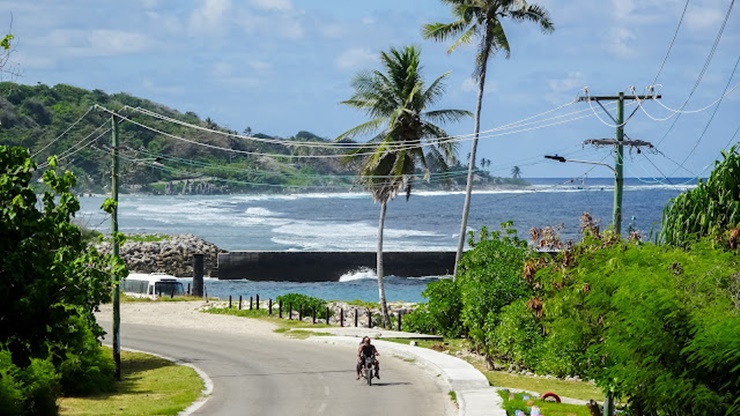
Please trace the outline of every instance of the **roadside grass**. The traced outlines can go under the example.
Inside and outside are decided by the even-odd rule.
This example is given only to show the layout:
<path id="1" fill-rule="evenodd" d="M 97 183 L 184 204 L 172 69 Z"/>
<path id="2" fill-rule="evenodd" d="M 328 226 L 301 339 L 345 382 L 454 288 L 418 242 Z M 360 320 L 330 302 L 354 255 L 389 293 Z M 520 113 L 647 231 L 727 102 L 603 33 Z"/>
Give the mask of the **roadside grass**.
<path id="1" fill-rule="evenodd" d="M 303 320 L 298 320 L 294 313 L 294 319 L 287 319 L 287 313 L 285 310 L 283 318 L 279 318 L 278 313 L 274 311 L 272 315 L 268 314 L 268 310 L 264 308 L 258 309 L 243 309 L 223 307 L 213 307 L 201 310 L 206 313 L 236 316 L 248 318 L 258 319 L 270 322 L 279 327 L 274 332 L 283 333 L 293 332 L 298 333 L 300 332 L 293 329 L 308 328 L 330 328 L 332 325 L 327 325 L 317 318 L 316 324 L 313 324 L 310 317 L 303 317 Z M 312 331 L 299 331 L 307 334 L 305 337 L 312 335 L 329 335 L 327 334 L 316 333 Z"/>
<path id="2" fill-rule="evenodd" d="M 516 415 L 515 411 L 520 410 L 526 415 L 531 414 L 532 406 L 537 406 L 540 410 L 540 414 L 550 416 L 590 416 L 591 414 L 588 408 L 584 405 L 577 405 L 560 403 L 533 398 L 525 393 L 512 393 L 506 390 L 497 391 L 504 401 L 503 406 L 508 415 Z"/>
<path id="3" fill-rule="evenodd" d="M 59 400 L 60 415 L 65 416 L 114 414 L 121 416 L 162 415 L 176 415 L 189 406 L 200 396 L 203 388 L 203 381 L 192 368 L 176 364 L 167 360 L 146 354 L 121 351 L 121 365 L 122 381 L 116 384 L 115 392 L 104 393 L 86 397 L 67 397 Z"/>
<path id="4" fill-rule="evenodd" d="M 581 400 L 593 399 L 602 402 L 604 398 L 602 391 L 591 383 L 580 381 L 569 381 L 548 377 L 528 376 L 501 371 L 494 371 L 487 369 L 485 362 L 477 357 L 468 353 L 468 342 L 464 339 L 446 339 L 442 341 L 415 340 L 418 347 L 426 348 L 456 356 L 460 353 L 460 358 L 464 359 L 484 374 L 492 386 L 540 393 L 551 392 L 563 397 Z M 404 344 L 409 344 L 409 339 L 383 339 Z"/>

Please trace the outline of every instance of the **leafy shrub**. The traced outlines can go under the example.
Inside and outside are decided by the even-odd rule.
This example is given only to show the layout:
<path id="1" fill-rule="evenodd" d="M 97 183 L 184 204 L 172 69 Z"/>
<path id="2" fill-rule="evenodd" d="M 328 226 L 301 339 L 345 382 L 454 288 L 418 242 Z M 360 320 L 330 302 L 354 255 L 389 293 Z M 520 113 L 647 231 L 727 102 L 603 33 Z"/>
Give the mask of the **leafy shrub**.
<path id="1" fill-rule="evenodd" d="M 298 293 L 290 293 L 276 297 L 276 302 L 282 305 L 283 309 L 287 309 L 290 305 L 295 311 L 300 310 L 306 313 L 314 310 L 318 313 L 324 311 L 327 304 L 325 300 Z"/>
<path id="2" fill-rule="evenodd" d="M 546 350 L 542 360 L 550 370 L 567 371 L 569 366 L 581 376 L 593 378 L 599 386 L 628 402 L 634 415 L 683 415 L 687 414 L 720 415 L 736 414 L 740 407 L 737 393 L 740 389 L 740 343 L 737 336 L 740 330 L 740 298 L 735 288 L 740 279 L 738 255 L 713 248 L 707 243 L 700 243 L 687 250 L 651 245 L 617 244 L 595 251 L 585 252 L 563 274 L 559 282 L 562 286 L 545 301 Z M 538 277 L 552 278 L 553 273 L 542 273 Z M 559 362 L 557 357 L 565 357 L 565 362 Z"/>
<path id="3" fill-rule="evenodd" d="M 460 319 L 462 306 L 459 287 L 453 279 L 441 279 L 429 283 L 421 295 L 428 299 L 427 303 L 422 305 L 404 318 L 404 330 L 411 332 L 416 332 L 430 334 L 436 334 L 451 338 L 461 336 L 464 332 Z"/>
<path id="4" fill-rule="evenodd" d="M 486 332 L 494 329 L 499 320 L 498 316 L 502 308 L 514 301 L 532 295 L 532 289 L 522 277 L 523 264 L 529 251 L 527 242 L 518 238 L 516 230 L 512 228 L 511 223 L 502 223 L 502 231 L 490 233 L 485 227 L 480 231 L 478 242 L 471 237 L 469 243 L 472 249 L 466 252 L 461 260 L 458 281 L 462 306 L 461 319 L 471 339 L 481 346 L 485 344 Z"/>
<path id="5" fill-rule="evenodd" d="M 114 387 L 114 381 L 115 365 L 109 353 L 100 346 L 94 334 L 83 325 L 79 325 L 76 329 L 77 338 L 75 343 L 71 344 L 65 349 L 62 362 L 57 366 L 61 375 L 60 381 L 62 392 L 66 395 L 80 396 L 113 391 Z"/>
<path id="6" fill-rule="evenodd" d="M 403 325 L 402 327 L 405 332 L 410 332 L 435 335 L 439 334 L 440 329 L 438 323 L 432 317 L 428 310 L 428 305 L 424 304 L 418 307 L 417 309 L 410 313 L 405 315 L 403 319 Z"/>
<path id="7" fill-rule="evenodd" d="M 519 299 L 504 307 L 499 315 L 499 323 L 488 334 L 489 355 L 497 359 L 514 364 L 523 368 L 536 368 L 543 351 L 543 337 L 541 325 L 537 321 L 531 310 L 527 305 L 527 299 Z"/>
<path id="8" fill-rule="evenodd" d="M 15 378 L 14 374 L 18 373 L 18 368 L 12 362 L 10 352 L 4 349 L 0 350 L 0 414 L 5 415 L 19 415 L 21 410 L 21 405 L 23 401 L 23 388 L 19 381 Z"/>
<path id="9" fill-rule="evenodd" d="M 37 416 L 56 415 L 58 411 L 56 403 L 56 399 L 59 393 L 59 375 L 55 370 L 54 366 L 49 360 L 37 359 L 33 358 L 28 366 L 23 368 L 19 368 L 15 376 L 23 387 L 22 394 L 21 416 Z"/>

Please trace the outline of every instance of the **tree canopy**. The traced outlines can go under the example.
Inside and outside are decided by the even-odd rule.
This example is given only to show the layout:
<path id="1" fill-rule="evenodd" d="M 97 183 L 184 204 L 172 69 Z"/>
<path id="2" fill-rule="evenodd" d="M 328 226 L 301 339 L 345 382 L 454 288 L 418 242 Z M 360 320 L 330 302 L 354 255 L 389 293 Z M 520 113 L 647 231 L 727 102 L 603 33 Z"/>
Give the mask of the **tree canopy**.
<path id="1" fill-rule="evenodd" d="M 55 409 L 55 397 L 61 392 L 88 391 L 103 388 L 113 382 L 112 361 L 100 356 L 98 339 L 104 332 L 95 321 L 93 313 L 101 303 L 109 299 L 115 275 L 123 276 L 125 266 L 89 247 L 79 228 L 71 222 L 80 205 L 70 189 L 76 181 L 70 171 L 58 176 L 53 169 L 44 171 L 43 182 L 46 189 L 39 198 L 31 184 L 36 166 L 25 148 L 0 146 L 0 260 L 0 336 L 0 409 L 10 409 L 7 414 L 46 414 L 44 409 Z M 51 168 L 56 166 L 53 157 L 49 162 Z"/>

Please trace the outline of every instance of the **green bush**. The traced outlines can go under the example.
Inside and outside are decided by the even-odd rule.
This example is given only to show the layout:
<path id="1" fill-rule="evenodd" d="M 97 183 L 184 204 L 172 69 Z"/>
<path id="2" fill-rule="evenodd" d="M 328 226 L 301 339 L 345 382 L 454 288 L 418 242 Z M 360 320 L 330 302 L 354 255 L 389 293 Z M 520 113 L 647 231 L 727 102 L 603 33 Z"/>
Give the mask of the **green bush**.
<path id="1" fill-rule="evenodd" d="M 470 338 L 480 347 L 484 346 L 487 335 L 499 323 L 499 314 L 502 308 L 516 300 L 531 296 L 532 290 L 527 281 L 522 278 L 523 265 L 529 251 L 527 242 L 518 238 L 516 230 L 512 228 L 511 223 L 503 223 L 501 231 L 490 233 L 485 227 L 480 231 L 478 242 L 471 237 L 469 243 L 472 249 L 466 252 L 461 260 L 458 279 L 462 307 L 461 318 Z"/>
<path id="2" fill-rule="evenodd" d="M 276 302 L 282 305 L 283 310 L 287 310 L 288 307 L 292 307 L 294 311 L 300 310 L 307 314 L 314 310 L 318 313 L 324 313 L 327 304 L 325 300 L 298 293 L 289 293 L 287 294 L 276 297 Z"/>
<path id="3" fill-rule="evenodd" d="M 440 335 L 451 338 L 458 337 L 464 333 L 460 318 L 462 306 L 459 287 L 453 279 L 441 279 L 429 283 L 422 294 L 429 301 L 411 313 L 405 316 L 403 326 L 405 331 Z"/>
<path id="4" fill-rule="evenodd" d="M 563 274 L 559 281 L 563 286 L 546 299 L 544 325 L 547 337 L 541 365 L 555 372 L 573 371 L 582 377 L 593 378 L 598 386 L 627 402 L 634 415 L 732 415 L 740 411 L 740 342 L 737 335 L 740 331 L 740 298 L 737 288 L 740 282 L 740 260 L 736 254 L 712 248 L 709 243 L 695 244 L 688 250 L 660 246 L 617 243 L 594 251 L 585 251 Z M 552 278 L 553 273 L 542 273 L 539 278 Z"/>
<path id="5" fill-rule="evenodd" d="M 499 315 L 499 324 L 488 333 L 489 355 L 496 359 L 514 364 L 520 367 L 535 369 L 540 360 L 543 350 L 543 337 L 541 325 L 537 321 L 531 310 L 527 305 L 527 299 L 520 299 L 504 307 Z"/>
<path id="6" fill-rule="evenodd" d="M 0 414 L 5 415 L 18 415 L 21 411 L 21 405 L 24 399 L 24 395 L 23 388 L 19 381 L 16 379 L 15 375 L 19 370 L 12 362 L 10 351 L 3 349 L 0 352 Z"/>
<path id="7" fill-rule="evenodd" d="M 30 364 L 27 367 L 18 369 L 16 377 L 20 382 L 23 387 L 22 409 L 19 415 L 24 416 L 45 416 L 57 415 L 58 411 L 56 400 L 59 394 L 59 375 L 56 371 L 53 364 L 49 360 L 37 359 L 32 359 Z"/>
<path id="8" fill-rule="evenodd" d="M 60 382 L 62 391 L 65 395 L 82 396 L 105 392 L 110 392 L 114 390 L 114 381 L 115 365 L 109 353 L 100 346 L 92 332 L 84 326 L 79 326 L 77 330 L 79 336 L 76 345 L 71 345 L 64 351 L 64 358 L 58 366 L 61 376 Z"/>

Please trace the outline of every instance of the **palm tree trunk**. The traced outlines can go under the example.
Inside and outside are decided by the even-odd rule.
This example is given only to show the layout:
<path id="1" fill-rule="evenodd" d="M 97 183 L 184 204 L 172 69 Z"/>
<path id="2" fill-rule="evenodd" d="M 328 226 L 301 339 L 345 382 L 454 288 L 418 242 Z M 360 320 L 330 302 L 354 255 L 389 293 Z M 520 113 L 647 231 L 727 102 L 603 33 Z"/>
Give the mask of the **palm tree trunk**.
<path id="1" fill-rule="evenodd" d="M 457 278 L 458 266 L 462 255 L 467 236 L 467 226 L 471 201 L 473 178 L 480 127 L 480 120 L 483 95 L 484 91 L 488 57 L 485 55 L 479 77 L 478 94 L 475 112 L 474 133 L 470 154 L 467 177 L 465 197 L 460 231 L 455 260 L 453 278 Z"/>
<path id="2" fill-rule="evenodd" d="M 383 256 L 383 244 L 384 224 L 387 207 L 387 201 L 380 201 L 381 209 L 379 223 L 377 247 L 377 254 L 376 265 L 378 285 L 379 295 L 379 301 L 383 318 L 383 324 L 384 328 L 390 328 L 390 319 L 387 306 L 385 294 L 384 283 Z"/>

